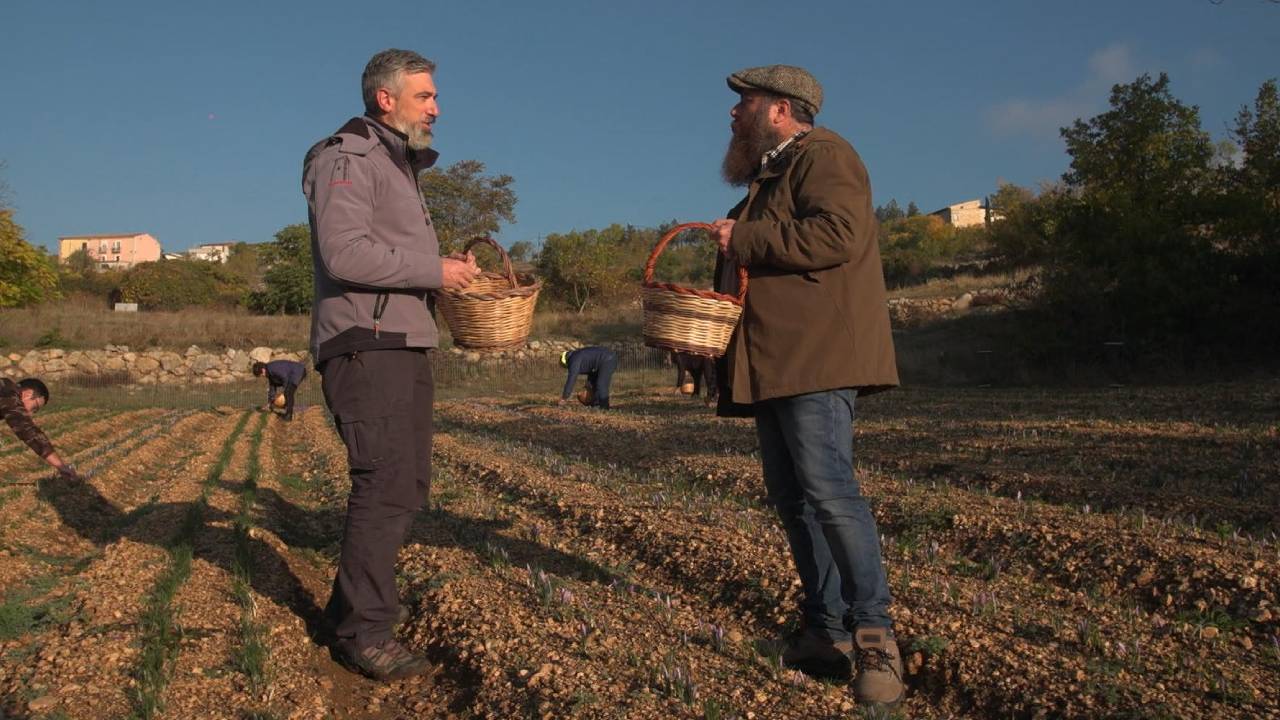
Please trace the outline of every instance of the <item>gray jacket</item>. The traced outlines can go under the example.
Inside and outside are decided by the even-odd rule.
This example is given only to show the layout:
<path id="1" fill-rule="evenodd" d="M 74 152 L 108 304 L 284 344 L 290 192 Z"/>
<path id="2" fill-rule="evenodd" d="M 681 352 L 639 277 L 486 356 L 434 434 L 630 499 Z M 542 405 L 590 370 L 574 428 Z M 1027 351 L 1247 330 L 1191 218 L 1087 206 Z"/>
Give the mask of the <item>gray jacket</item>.
<path id="1" fill-rule="evenodd" d="M 329 358 L 358 351 L 400 348 L 436 348 L 439 333 L 433 318 L 433 298 L 428 291 L 442 286 L 442 267 L 436 234 L 416 180 L 418 173 L 434 163 L 439 154 L 432 150 L 411 151 L 405 135 L 365 116 L 353 118 L 331 136 L 312 146 L 304 161 L 302 187 L 308 203 L 314 267 L 314 301 L 312 311 L 311 352 L 317 367 Z"/>

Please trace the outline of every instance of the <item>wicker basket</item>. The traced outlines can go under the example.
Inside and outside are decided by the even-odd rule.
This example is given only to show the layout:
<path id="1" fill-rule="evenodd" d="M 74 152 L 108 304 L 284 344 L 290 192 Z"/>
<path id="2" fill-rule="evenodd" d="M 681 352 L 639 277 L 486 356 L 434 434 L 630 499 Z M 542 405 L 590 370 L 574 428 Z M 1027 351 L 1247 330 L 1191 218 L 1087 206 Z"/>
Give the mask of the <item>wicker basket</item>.
<path id="1" fill-rule="evenodd" d="M 713 226 L 703 223 L 685 223 L 672 228 L 658 242 L 645 265 L 642 292 L 644 344 L 648 346 L 715 358 L 724 354 L 741 315 L 747 288 L 747 274 L 745 268 L 738 269 L 739 291 L 737 296 L 695 289 L 654 281 L 653 276 L 658 257 L 672 239 L 686 229 L 712 230 Z"/>
<path id="2" fill-rule="evenodd" d="M 468 251 L 477 243 L 487 243 L 495 249 L 503 261 L 503 273 L 484 271 L 464 290 L 443 289 L 437 292 L 437 304 L 448 325 L 455 344 L 469 349 L 493 351 L 512 349 L 523 346 L 528 339 L 541 282 L 530 275 L 517 275 L 513 272 L 509 256 L 497 242 L 487 237 L 477 237 L 468 242 L 464 250 Z"/>

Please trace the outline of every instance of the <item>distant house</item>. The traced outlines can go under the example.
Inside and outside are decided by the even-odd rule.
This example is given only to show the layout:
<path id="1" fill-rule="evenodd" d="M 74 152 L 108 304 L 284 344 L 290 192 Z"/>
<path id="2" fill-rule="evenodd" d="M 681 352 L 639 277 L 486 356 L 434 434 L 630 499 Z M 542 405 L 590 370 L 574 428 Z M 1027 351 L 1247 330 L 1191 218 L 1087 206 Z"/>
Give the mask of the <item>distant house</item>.
<path id="1" fill-rule="evenodd" d="M 67 236 L 59 238 L 59 262 L 64 263 L 75 251 L 84 250 L 98 269 L 127 269 L 140 263 L 160 260 L 162 250 L 159 241 L 148 233 L 132 233 L 130 234 L 103 234 L 79 236 Z"/>
<path id="2" fill-rule="evenodd" d="M 982 200 L 971 200 L 948 206 L 930 213 L 930 215 L 938 216 L 945 222 L 955 227 L 960 228 L 986 224 L 990 220 L 1001 219 L 998 214 L 989 214 L 989 206 Z"/>
<path id="3" fill-rule="evenodd" d="M 226 263 L 230 256 L 234 243 L 205 243 L 197 246 L 188 250 L 187 255 L 190 259 L 201 260 L 220 263 Z"/>

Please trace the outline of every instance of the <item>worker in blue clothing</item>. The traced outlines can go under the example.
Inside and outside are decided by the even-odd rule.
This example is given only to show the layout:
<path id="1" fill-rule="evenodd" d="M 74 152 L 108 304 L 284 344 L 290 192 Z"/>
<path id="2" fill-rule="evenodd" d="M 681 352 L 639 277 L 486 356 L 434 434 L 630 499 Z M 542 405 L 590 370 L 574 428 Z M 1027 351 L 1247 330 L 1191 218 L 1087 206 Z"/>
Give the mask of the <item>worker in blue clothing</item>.
<path id="1" fill-rule="evenodd" d="M 252 368 L 254 376 L 259 377 L 267 376 L 269 385 L 266 409 L 270 411 L 278 396 L 282 393 L 285 398 L 282 419 L 286 421 L 292 421 L 295 395 L 297 388 L 306 376 L 306 368 L 302 363 L 283 359 L 266 363 L 255 362 Z"/>
<path id="2" fill-rule="evenodd" d="M 562 404 L 570 398 L 579 375 L 587 374 L 587 394 L 584 404 L 609 409 L 610 387 L 612 375 L 617 366 L 617 355 L 612 351 L 604 347 L 592 346 L 563 352 L 560 357 L 560 364 L 567 369 L 567 376 L 560 401 Z"/>

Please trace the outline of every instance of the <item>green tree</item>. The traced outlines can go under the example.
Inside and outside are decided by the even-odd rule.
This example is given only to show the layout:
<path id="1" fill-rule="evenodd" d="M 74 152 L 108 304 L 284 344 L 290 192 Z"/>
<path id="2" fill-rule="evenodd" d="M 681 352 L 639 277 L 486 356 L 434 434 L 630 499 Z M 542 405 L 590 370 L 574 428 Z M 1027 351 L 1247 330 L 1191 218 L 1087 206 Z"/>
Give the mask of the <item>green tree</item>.
<path id="1" fill-rule="evenodd" d="M 1260 88 L 1251 111 L 1246 105 L 1240 109 L 1232 133 L 1243 154 L 1239 180 L 1247 187 L 1280 195 L 1280 93 L 1277 88 L 1277 82 L 1274 78 L 1266 81 Z"/>
<path id="2" fill-rule="evenodd" d="M 89 254 L 86 248 L 79 248 L 70 254 L 63 263 L 67 270 L 74 273 L 85 274 L 92 272 L 97 269 L 97 264 Z"/>
<path id="3" fill-rule="evenodd" d="M 304 314 L 310 311 L 314 295 L 312 246 L 309 226 L 305 224 L 293 224 L 283 228 L 275 234 L 273 242 L 261 246 L 257 253 L 263 268 L 263 287 L 250 294 L 249 307 L 256 312 L 267 314 Z"/>
<path id="4" fill-rule="evenodd" d="M 508 255 L 514 261 L 525 262 L 533 260 L 535 248 L 532 242 L 522 240 L 514 242 L 508 250 Z"/>
<path id="5" fill-rule="evenodd" d="M 1241 107 L 1231 134 L 1240 153 L 1238 164 L 1226 164 L 1221 168 L 1225 186 L 1220 228 L 1223 237 L 1235 254 L 1246 256 L 1274 258 L 1280 250 L 1275 243 L 1280 237 L 1280 100 L 1275 79 L 1265 82 L 1260 88 L 1252 109 L 1247 106 Z"/>
<path id="6" fill-rule="evenodd" d="M 918 207 L 914 201 L 909 201 L 908 206 L 906 212 L 907 218 L 916 217 L 922 214 Z"/>
<path id="7" fill-rule="evenodd" d="M 172 311 L 190 307 L 234 307 L 243 301 L 248 289 L 243 280 L 227 272 L 220 264 L 184 259 L 141 263 L 125 272 L 120 285 L 120 295 L 124 302 L 137 302 L 142 309 Z"/>
<path id="8" fill-rule="evenodd" d="M 592 302 L 603 304 L 613 298 L 626 285 L 628 264 L 620 261 L 624 244 L 625 228 L 616 224 L 602 230 L 573 231 L 563 234 L 547 235 L 539 256 L 538 269 L 549 292 L 569 303 L 580 313 Z"/>
<path id="9" fill-rule="evenodd" d="M 1064 180 L 1070 188 L 1082 191 L 1089 200 L 1105 204 L 1118 203 L 1127 209 L 1138 211 L 1185 210 L 1169 202 L 1179 197 L 1191 197 L 1204 190 L 1213 149 L 1209 136 L 1200 126 L 1198 107 L 1185 105 L 1171 95 L 1169 77 L 1163 73 L 1154 81 L 1145 73 L 1129 85 L 1115 85 L 1110 96 L 1111 109 L 1087 122 L 1079 120 L 1061 131 L 1072 159 Z"/>
<path id="10" fill-rule="evenodd" d="M 896 199 L 891 199 L 886 205 L 875 207 L 874 214 L 879 222 L 884 223 L 899 220 L 905 217 L 905 214 L 899 206 Z"/>
<path id="11" fill-rule="evenodd" d="M 1084 346 L 1119 337 L 1167 345 L 1166 350 L 1186 349 L 1211 342 L 1228 274 L 1214 248 L 1210 199 L 1216 190 L 1211 162 L 1215 152 L 1209 137 L 1200 126 L 1198 108 L 1181 103 L 1170 93 L 1168 76 L 1162 74 L 1154 81 L 1148 74 L 1112 89 L 1109 110 L 1087 121 L 1079 120 L 1061 131 L 1071 158 L 1062 193 L 1053 198 L 1053 216 L 1046 245 L 1053 250 L 1045 259 L 1045 302 L 1056 310 L 1055 337 Z"/>
<path id="12" fill-rule="evenodd" d="M 881 254 L 887 283 L 894 285 L 900 285 L 923 274 L 934 265 L 953 260 L 959 249 L 956 229 L 935 215 L 917 215 L 885 223 L 883 227 L 883 238 L 881 242 Z"/>
<path id="13" fill-rule="evenodd" d="M 243 278 L 248 285 L 252 287 L 258 285 L 262 279 L 261 261 L 259 257 L 258 246 L 242 242 L 237 242 L 232 245 L 227 261 L 223 265 L 229 273 Z"/>
<path id="14" fill-rule="evenodd" d="M 1007 263 L 1016 267 L 1036 266 L 1045 262 L 1055 249 L 1049 239 L 1053 235 L 1057 210 L 1055 202 L 1062 190 L 1059 186 L 1045 186 L 1038 197 L 1032 190 L 1010 183 L 1001 183 L 996 192 L 989 197 L 992 218 L 989 228 L 990 243 L 996 253 Z"/>
<path id="15" fill-rule="evenodd" d="M 510 223 L 515 221 L 514 209 L 517 199 L 512 187 L 514 180 L 511 175 L 484 176 L 485 164 L 475 160 L 463 160 L 444 168 L 432 168 L 422 173 L 418 180 L 420 189 L 430 210 L 442 253 L 457 252 L 472 237 L 496 234 L 502 221 Z"/>
<path id="16" fill-rule="evenodd" d="M 6 180 L 0 176 L 0 210 L 10 209 L 10 202 L 11 190 Z M 7 165 L 6 161 L 0 159 L 0 173 L 3 173 Z"/>
<path id="17" fill-rule="evenodd" d="M 57 276 L 42 252 L 25 241 L 23 228 L 13 220 L 13 211 L 0 208 L 0 307 L 19 307 L 32 305 L 59 297 Z"/>

